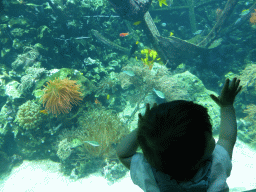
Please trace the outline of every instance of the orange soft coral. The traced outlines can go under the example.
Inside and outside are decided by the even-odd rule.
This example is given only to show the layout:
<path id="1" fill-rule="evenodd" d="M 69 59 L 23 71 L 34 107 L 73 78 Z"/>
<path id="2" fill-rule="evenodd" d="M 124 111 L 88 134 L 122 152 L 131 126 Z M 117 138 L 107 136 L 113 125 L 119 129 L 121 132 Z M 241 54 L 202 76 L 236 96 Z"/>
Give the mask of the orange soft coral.
<path id="1" fill-rule="evenodd" d="M 251 14 L 250 22 L 255 25 L 256 23 L 256 8 L 255 10 L 254 8 L 255 12 Z"/>
<path id="2" fill-rule="evenodd" d="M 44 93 L 44 94 L 41 99 L 48 113 L 52 113 L 57 116 L 58 114 L 65 113 L 69 113 L 72 107 L 72 105 L 77 105 L 81 102 L 82 98 L 81 96 L 82 94 L 83 93 L 79 92 L 81 86 L 76 84 L 76 81 L 66 78 L 62 80 L 58 78 L 54 80 L 47 82 L 47 86 L 45 86 Z"/>

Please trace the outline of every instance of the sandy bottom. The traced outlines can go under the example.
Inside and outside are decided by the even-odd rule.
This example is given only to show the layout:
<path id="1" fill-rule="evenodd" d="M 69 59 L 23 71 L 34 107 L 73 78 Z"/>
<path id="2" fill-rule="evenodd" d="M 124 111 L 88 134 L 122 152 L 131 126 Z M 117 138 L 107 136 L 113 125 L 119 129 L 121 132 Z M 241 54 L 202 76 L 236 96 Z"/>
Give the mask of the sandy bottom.
<path id="1" fill-rule="evenodd" d="M 11 173 L 5 178 L 0 181 L 0 192 L 12 192 L 16 191 L 21 192 L 54 192 L 58 191 L 65 192 L 96 192 L 107 191 L 116 192 L 125 191 L 141 192 L 142 190 L 137 186 L 133 184 L 130 178 L 130 175 L 128 174 L 123 178 L 118 181 L 113 185 L 109 185 L 106 179 L 105 179 L 99 174 L 94 174 L 89 177 L 76 180 L 71 179 L 60 172 L 60 167 L 59 163 L 56 163 L 49 160 L 43 160 L 39 161 L 24 161 L 20 166 L 13 169 Z"/>
<path id="2" fill-rule="evenodd" d="M 243 143 L 241 141 L 237 140 L 235 147 L 233 151 L 232 165 L 232 169 L 230 177 L 226 180 L 228 184 L 230 189 L 234 188 L 241 189 L 237 191 L 256 189 L 256 150 L 254 150 L 249 147 Z"/>
<path id="3" fill-rule="evenodd" d="M 103 191 L 119 192 L 143 192 L 140 188 L 132 183 L 129 173 L 123 178 L 118 181 L 113 185 L 109 185 L 106 179 L 103 178 L 100 174 L 96 174 L 89 177 L 77 180 L 73 180 L 63 175 L 60 171 L 60 164 L 48 160 L 44 160 L 40 161 L 25 161 L 18 167 L 14 168 L 10 174 L 0 181 L 0 192 L 10 192 L 14 191 L 23 192 L 54 192 L 58 191 L 65 192 L 99 192 Z M 233 160 L 232 162 L 233 166 L 231 174 L 227 181 L 231 191 L 240 191 L 254 189 L 256 188 L 256 151 L 251 149 L 238 140 L 233 155 Z"/>

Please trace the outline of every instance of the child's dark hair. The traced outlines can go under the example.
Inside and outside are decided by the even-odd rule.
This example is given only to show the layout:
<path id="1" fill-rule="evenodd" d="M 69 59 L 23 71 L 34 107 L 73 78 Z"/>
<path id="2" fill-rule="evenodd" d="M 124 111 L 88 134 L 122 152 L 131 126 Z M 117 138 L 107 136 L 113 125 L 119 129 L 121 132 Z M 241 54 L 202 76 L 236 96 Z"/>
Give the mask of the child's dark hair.
<path id="1" fill-rule="evenodd" d="M 137 137 L 138 143 L 142 149 L 145 159 L 155 168 L 169 175 L 174 179 L 179 181 L 183 181 L 191 179 L 197 171 L 194 167 L 204 154 L 207 141 L 206 133 L 209 132 L 212 137 L 212 126 L 210 122 L 210 118 L 205 107 L 188 101 L 180 100 L 164 103 L 154 107 L 139 118 Z"/>

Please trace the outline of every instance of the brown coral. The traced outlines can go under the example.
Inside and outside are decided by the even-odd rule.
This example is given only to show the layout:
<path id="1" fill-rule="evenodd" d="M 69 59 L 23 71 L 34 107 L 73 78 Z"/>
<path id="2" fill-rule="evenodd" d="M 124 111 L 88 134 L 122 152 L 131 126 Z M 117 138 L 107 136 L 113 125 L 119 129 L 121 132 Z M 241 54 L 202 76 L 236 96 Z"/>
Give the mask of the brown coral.
<path id="1" fill-rule="evenodd" d="M 82 152 L 80 156 L 84 156 L 85 158 L 100 157 L 104 158 L 109 157 L 109 158 L 115 156 L 115 150 L 112 146 L 120 142 L 121 138 L 128 133 L 128 127 L 122 123 L 119 117 L 110 110 L 107 110 L 103 108 L 97 108 L 84 113 L 79 119 L 79 123 L 81 131 L 78 137 L 80 141 L 84 142 L 83 146 L 80 148 L 81 152 Z M 92 141 L 97 142 L 100 146 L 92 146 L 84 141 Z"/>
<path id="2" fill-rule="evenodd" d="M 246 66 L 246 68 L 242 71 L 240 76 L 238 77 L 241 81 L 240 85 L 244 88 L 241 91 L 241 93 L 244 93 L 245 99 L 247 101 L 251 103 L 252 101 L 255 101 L 256 95 L 256 66 L 255 64 L 251 64 L 251 65 Z M 256 102 L 252 102 L 254 103 Z"/>
<path id="3" fill-rule="evenodd" d="M 17 115 L 14 122 L 17 122 L 21 128 L 22 127 L 24 131 L 25 130 L 38 129 L 39 126 L 42 121 L 40 110 L 40 105 L 37 104 L 30 100 L 20 106 L 19 107 L 19 111 L 18 109 Z"/>
<path id="4" fill-rule="evenodd" d="M 44 94 L 41 99 L 48 113 L 51 113 L 57 116 L 58 115 L 62 113 L 69 113 L 69 111 L 71 111 L 73 105 L 79 105 L 82 99 L 82 94 L 80 91 L 80 85 L 75 84 L 77 83 L 77 82 L 73 80 L 68 80 L 70 79 L 66 78 L 62 80 L 58 78 L 54 80 L 47 82 L 47 86 L 45 86 L 44 93 Z"/>
<path id="5" fill-rule="evenodd" d="M 250 22 L 255 25 L 256 23 L 256 8 L 255 10 L 254 8 L 255 12 L 253 13 L 251 13 Z"/>
<path id="6" fill-rule="evenodd" d="M 255 125 L 256 113 L 256 105 L 253 104 L 247 105 L 245 110 L 242 112 L 249 114 L 243 119 L 250 122 L 251 123 L 249 127 L 247 129 L 247 134 L 246 132 L 247 137 L 251 140 L 249 140 L 250 144 L 255 144 L 256 142 L 256 131 L 255 127 L 256 123 Z"/>

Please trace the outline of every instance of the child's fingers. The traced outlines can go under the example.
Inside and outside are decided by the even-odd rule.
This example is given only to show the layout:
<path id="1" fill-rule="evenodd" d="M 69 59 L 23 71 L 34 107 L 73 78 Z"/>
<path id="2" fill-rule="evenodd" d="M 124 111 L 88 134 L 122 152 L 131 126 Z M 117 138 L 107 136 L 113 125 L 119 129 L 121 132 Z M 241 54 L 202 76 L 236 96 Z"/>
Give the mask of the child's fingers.
<path id="1" fill-rule="evenodd" d="M 236 82 L 235 87 L 237 88 L 239 86 L 240 82 L 239 78 Z"/>
<path id="2" fill-rule="evenodd" d="M 237 78 L 233 78 L 232 82 L 231 80 L 230 88 L 231 90 L 235 88 L 237 87 L 235 87 Z"/>
<path id="3" fill-rule="evenodd" d="M 213 100 L 218 104 L 219 104 L 219 100 L 218 97 L 214 96 L 216 95 L 211 94 L 210 96 L 212 100 Z"/>
<path id="4" fill-rule="evenodd" d="M 235 93 L 236 96 L 241 90 L 242 88 L 242 86 L 239 86 L 236 92 Z"/>
<path id="5" fill-rule="evenodd" d="M 228 91 L 229 87 L 229 79 L 226 79 L 226 80 L 221 92 L 221 95 L 226 92 Z"/>

